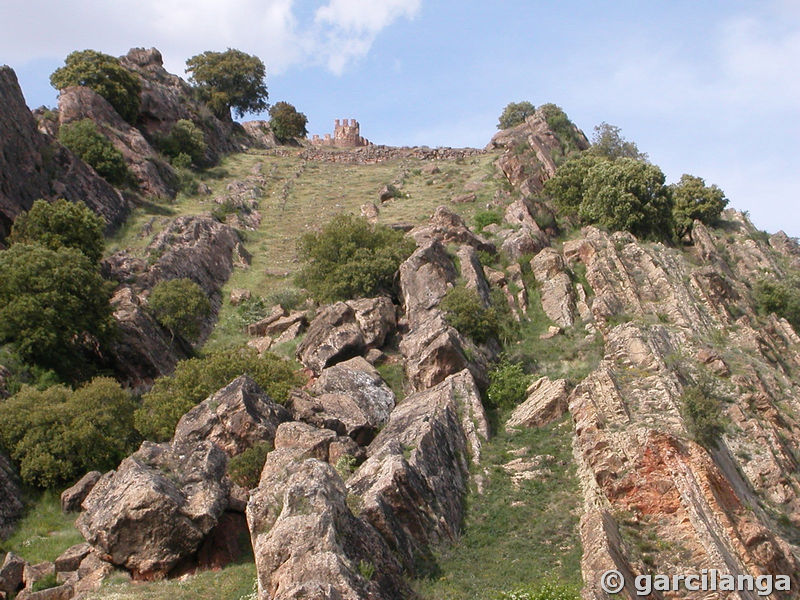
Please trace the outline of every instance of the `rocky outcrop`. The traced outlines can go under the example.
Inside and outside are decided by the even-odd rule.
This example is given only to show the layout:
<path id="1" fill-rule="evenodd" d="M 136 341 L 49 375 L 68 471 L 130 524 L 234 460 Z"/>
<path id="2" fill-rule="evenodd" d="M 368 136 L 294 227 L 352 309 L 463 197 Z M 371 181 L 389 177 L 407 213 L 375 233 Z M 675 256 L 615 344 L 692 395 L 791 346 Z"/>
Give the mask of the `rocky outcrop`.
<path id="1" fill-rule="evenodd" d="M 5 538 L 10 534 L 16 521 L 22 514 L 23 510 L 22 493 L 16 473 L 11 463 L 6 456 L 0 453 L 0 538 Z"/>
<path id="2" fill-rule="evenodd" d="M 237 378 L 228 385 L 210 396 L 182 417 L 176 427 L 173 443 L 191 445 L 204 441 L 213 443 L 231 457 L 235 456 L 259 442 L 273 442 L 276 430 L 281 423 L 290 420 L 291 416 L 284 408 L 272 401 L 266 393 L 249 377 L 244 375 Z"/>
<path id="3" fill-rule="evenodd" d="M 469 229 L 462 218 L 444 206 L 439 206 L 426 224 L 415 227 L 408 234 L 420 247 L 425 246 L 435 240 L 442 244 L 448 244 L 453 243 L 470 245 L 476 249 L 492 253 L 496 252 L 495 246 Z"/>
<path id="4" fill-rule="evenodd" d="M 34 201 L 41 198 L 52 200 L 63 198 L 73 202 L 82 202 L 104 219 L 109 231 L 120 225 L 127 215 L 129 207 L 125 199 L 92 169 L 51 137 L 39 131 L 35 120 L 26 105 L 14 71 L 3 65 L 0 69 L 0 103 L 3 107 L 0 117 L 0 243 L 7 236 L 16 217 L 21 213 L 30 209 Z"/>
<path id="5" fill-rule="evenodd" d="M 10 596 L 15 593 L 23 587 L 23 575 L 25 567 L 28 564 L 20 557 L 11 552 L 6 554 L 0 570 L 0 592 Z"/>
<path id="6" fill-rule="evenodd" d="M 362 354 L 371 348 L 380 348 L 396 325 L 396 309 L 389 298 L 380 298 L 354 300 L 336 303 L 325 308 L 313 319 L 303 340 L 297 347 L 297 358 L 308 368 L 317 375 L 326 367 Z"/>
<path id="7" fill-rule="evenodd" d="M 77 86 L 65 88 L 59 92 L 59 119 L 60 127 L 88 118 L 96 125 L 99 132 L 107 137 L 124 158 L 129 170 L 137 182 L 140 190 L 147 196 L 162 198 L 173 198 L 177 191 L 177 177 L 172 168 L 150 145 L 140 131 L 126 122 L 104 98 L 88 87 Z"/>
<path id="8" fill-rule="evenodd" d="M 412 595 L 401 573 L 401 568 L 383 540 L 371 526 L 353 515 L 348 505 L 348 492 L 341 479 L 330 465 L 308 456 L 301 450 L 284 450 L 273 451 L 268 455 L 259 486 L 254 492 L 247 507 L 247 515 L 256 561 L 259 600 L 286 600 L 300 598 L 339 598 L 343 600 L 358 600 L 365 598 L 384 600 L 407 598 Z"/>
<path id="9" fill-rule="evenodd" d="M 533 383 L 526 391 L 526 400 L 515 408 L 505 425 L 507 430 L 517 427 L 539 427 L 544 426 L 562 417 L 567 410 L 569 391 L 569 386 L 566 380 L 562 379 L 553 381 L 546 377 L 542 377 Z"/>
<path id="10" fill-rule="evenodd" d="M 323 370 L 310 389 L 313 395 L 307 393 L 297 392 L 291 395 L 289 405 L 295 418 L 319 427 L 330 429 L 341 435 L 347 435 L 360 444 L 366 445 L 373 439 L 376 433 L 388 420 L 391 412 L 395 406 L 395 395 L 383 380 L 377 370 L 362 357 L 357 357 Z"/>
<path id="11" fill-rule="evenodd" d="M 563 258 L 557 251 L 551 248 L 544 248 L 531 261 L 531 269 L 537 281 L 540 285 L 540 292 L 542 307 L 546 315 L 557 325 L 564 328 L 572 327 L 575 321 L 576 311 L 576 299 L 571 277 L 567 272 Z"/>
<path id="12" fill-rule="evenodd" d="M 76 483 L 62 492 L 60 499 L 62 512 L 67 513 L 80 511 L 83 501 L 88 495 L 103 475 L 98 471 L 91 471 L 85 475 Z"/>
<path id="13" fill-rule="evenodd" d="M 360 508 L 360 518 L 370 523 L 382 536 L 411 573 L 414 569 L 415 560 L 429 556 L 431 545 L 452 541 L 457 538 L 462 522 L 470 461 L 479 461 L 482 441 L 488 437 L 488 426 L 477 387 L 470 373 L 466 370 L 449 377 L 438 385 L 408 397 L 394 410 L 388 423 L 368 448 L 368 459 L 347 482 L 348 489 Z"/>
<path id="14" fill-rule="evenodd" d="M 573 125 L 569 140 L 563 139 L 549 126 L 542 110 L 537 110 L 534 114 L 526 118 L 524 122 L 512 128 L 498 131 L 487 146 L 487 150 L 504 149 L 504 153 L 497 161 L 498 168 L 503 172 L 510 183 L 525 197 L 535 196 L 542 188 L 543 183 L 555 173 L 557 166 L 556 160 L 564 156 L 571 150 L 588 150 L 589 143 L 584 134 Z"/>
<path id="15" fill-rule="evenodd" d="M 75 524 L 86 540 L 99 551 L 103 559 L 129 570 L 136 579 L 154 579 L 164 577 L 181 562 L 192 557 L 212 530 L 227 507 L 229 490 L 225 476 L 227 461 L 226 454 L 210 441 L 196 443 L 156 444 L 144 442 L 138 451 L 121 462 L 117 470 L 105 474 L 82 504 L 84 510 Z"/>

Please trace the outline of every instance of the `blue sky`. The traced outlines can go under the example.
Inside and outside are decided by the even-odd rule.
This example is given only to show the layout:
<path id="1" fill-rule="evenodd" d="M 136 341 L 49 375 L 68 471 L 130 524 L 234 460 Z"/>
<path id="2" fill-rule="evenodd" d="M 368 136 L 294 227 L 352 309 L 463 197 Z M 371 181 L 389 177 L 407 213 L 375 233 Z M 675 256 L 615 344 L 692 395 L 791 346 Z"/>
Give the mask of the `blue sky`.
<path id="1" fill-rule="evenodd" d="M 295 0 L 72 0 L 68 9 L 53 0 L 5 1 L 0 22 L 0 61 L 15 68 L 30 106 L 55 105 L 56 97 L 46 80 L 72 49 L 93 48 L 119 56 L 132 46 L 159 47 L 170 70 L 181 74 L 185 58 L 204 50 L 234 47 L 259 55 L 267 65 L 270 101 L 288 100 L 309 116 L 309 133 L 331 132 L 333 118 L 358 118 L 364 135 L 376 143 L 399 145 L 483 146 L 491 139 L 501 109 L 510 101 L 556 102 L 590 137 L 594 126 L 604 120 L 618 126 L 675 182 L 685 171 L 722 186 L 736 208 L 750 211 L 756 226 L 800 237 L 800 153 L 796 152 L 800 129 L 800 4 L 797 0 L 729 1 L 614 1 L 326 0 L 318 2 Z"/>

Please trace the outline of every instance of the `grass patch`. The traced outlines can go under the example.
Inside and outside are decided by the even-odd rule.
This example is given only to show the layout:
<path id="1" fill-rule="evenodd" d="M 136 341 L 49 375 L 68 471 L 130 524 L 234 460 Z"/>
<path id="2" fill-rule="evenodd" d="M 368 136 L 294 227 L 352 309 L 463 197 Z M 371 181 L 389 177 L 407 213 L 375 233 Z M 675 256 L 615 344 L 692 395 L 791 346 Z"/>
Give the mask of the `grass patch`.
<path id="1" fill-rule="evenodd" d="M 406 379 L 404 369 L 401 361 L 396 361 L 390 362 L 388 361 L 376 366 L 376 368 L 381 376 L 395 394 L 397 403 L 403 400 L 406 395 L 405 391 Z"/>
<path id="2" fill-rule="evenodd" d="M 53 561 L 68 548 L 84 541 L 74 525 L 77 514 L 63 515 L 60 506 L 60 495 L 57 491 L 49 490 L 31 497 L 25 514 L 10 537 L 0 543 L 0 551 L 5 552 L 13 552 L 33 564 L 48 561 Z"/>
<path id="3" fill-rule="evenodd" d="M 463 535 L 455 545 L 437 552 L 437 575 L 433 578 L 415 581 L 414 585 L 421 598 L 428 600 L 462 600 L 468 598 L 491 598 L 503 592 L 557 582 L 571 586 L 581 586 L 580 561 L 582 553 L 578 528 L 581 497 L 571 453 L 572 425 L 568 417 L 555 424 L 539 429 L 528 429 L 510 434 L 503 431 L 484 446 L 483 465 L 490 465 L 484 494 L 478 494 L 476 488 L 469 492 Z M 500 465 L 517 457 L 509 451 L 528 448 L 523 458 L 547 455 L 554 457 L 543 464 L 552 473 L 541 479 L 522 481 L 518 487 Z M 498 415 L 501 423 L 507 415 Z"/>

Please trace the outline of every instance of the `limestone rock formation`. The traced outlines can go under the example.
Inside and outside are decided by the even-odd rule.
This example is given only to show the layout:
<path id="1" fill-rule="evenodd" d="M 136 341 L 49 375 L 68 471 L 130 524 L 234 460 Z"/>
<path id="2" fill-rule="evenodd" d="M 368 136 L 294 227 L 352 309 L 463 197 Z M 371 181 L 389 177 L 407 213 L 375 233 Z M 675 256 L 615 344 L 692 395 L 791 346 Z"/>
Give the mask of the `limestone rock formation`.
<path id="1" fill-rule="evenodd" d="M 82 202 L 103 218 L 110 231 L 120 225 L 128 213 L 128 203 L 115 189 L 78 158 L 51 137 L 39 131 L 33 116 L 26 105 L 14 71 L 8 67 L 0 66 L 0 103 L 4 107 L 0 114 L 0 243 L 7 236 L 16 217 L 22 212 L 30 209 L 34 201 L 41 198 L 52 200 L 63 198 L 73 202 Z"/>
<path id="2" fill-rule="evenodd" d="M 176 427 L 173 443 L 190 445 L 204 441 L 213 443 L 230 457 L 234 457 L 259 442 L 272 442 L 279 424 L 291 419 L 290 414 L 281 406 L 272 401 L 256 382 L 246 375 L 242 375 L 186 413 L 179 421 Z"/>
<path id="3" fill-rule="evenodd" d="M 259 600 L 286 600 L 300 598 L 339 598 L 343 600 L 357 600 L 365 598 L 384 600 L 407 598 L 411 595 L 399 564 L 376 531 L 369 525 L 353 515 L 347 503 L 348 492 L 341 479 L 331 466 L 297 451 L 284 450 L 269 453 L 259 486 L 254 492 L 247 507 L 247 516 L 256 558 Z"/>
<path id="4" fill-rule="evenodd" d="M 470 373 L 466 370 L 449 377 L 437 386 L 410 396 L 394 410 L 388 423 L 367 449 L 369 457 L 347 482 L 348 490 L 358 499 L 362 518 L 374 526 L 401 559 L 408 570 L 413 572 L 415 560 L 428 555 L 431 545 L 456 540 L 465 508 L 463 502 L 469 476 L 469 462 L 479 460 L 482 441 L 488 437 L 488 426 L 477 387 Z"/>
<path id="5" fill-rule="evenodd" d="M 121 462 L 117 470 L 105 474 L 83 503 L 84 511 L 75 523 L 84 538 L 101 553 L 103 559 L 129 570 L 137 579 L 152 579 L 164 577 L 182 561 L 191 558 L 214 527 L 227 506 L 229 489 L 225 477 L 227 458 L 224 452 L 211 442 L 204 441 L 195 443 L 155 444 L 145 441 L 138 451 Z"/>
<path id="6" fill-rule="evenodd" d="M 317 375 L 327 367 L 361 354 L 370 348 L 380 348 L 389 334 L 396 327 L 396 310 L 390 299 L 385 297 L 354 300 L 336 303 L 323 309 L 311 323 L 304 339 L 297 348 L 297 358 Z"/>

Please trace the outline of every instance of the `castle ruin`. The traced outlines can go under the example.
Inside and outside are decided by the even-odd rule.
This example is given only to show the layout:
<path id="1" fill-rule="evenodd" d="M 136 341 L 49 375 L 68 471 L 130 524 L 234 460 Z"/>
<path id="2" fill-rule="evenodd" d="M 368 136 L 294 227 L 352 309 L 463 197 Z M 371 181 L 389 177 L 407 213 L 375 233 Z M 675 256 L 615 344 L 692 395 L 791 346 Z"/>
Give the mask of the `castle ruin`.
<path id="1" fill-rule="evenodd" d="M 311 142 L 313 145 L 324 146 L 330 146 L 344 148 L 350 148 L 368 146 L 373 145 L 368 140 L 360 136 L 360 124 L 354 119 L 336 119 L 333 136 L 326 134 L 321 139 L 319 135 L 313 135 Z"/>

